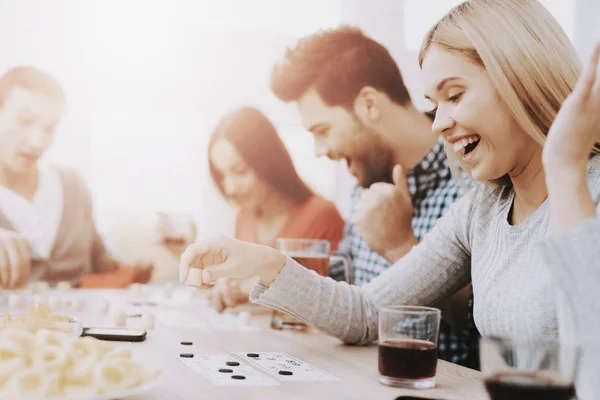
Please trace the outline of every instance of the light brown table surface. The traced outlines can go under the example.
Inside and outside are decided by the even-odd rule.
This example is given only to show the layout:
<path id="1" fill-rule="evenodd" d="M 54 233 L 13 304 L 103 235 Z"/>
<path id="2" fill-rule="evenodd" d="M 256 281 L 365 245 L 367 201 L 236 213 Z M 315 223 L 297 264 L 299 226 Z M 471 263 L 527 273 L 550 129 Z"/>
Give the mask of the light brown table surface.
<path id="1" fill-rule="evenodd" d="M 136 354 L 160 367 L 163 371 L 160 383 L 155 389 L 143 395 L 129 398 L 138 400 L 237 399 L 328 399 L 385 399 L 392 400 L 401 395 L 441 399 L 472 400 L 487 399 L 480 372 L 461 367 L 439 360 L 437 374 L 437 387 L 429 390 L 406 390 L 388 387 L 378 383 L 377 358 L 377 346 L 345 346 L 335 339 L 315 331 L 305 333 L 271 330 L 270 325 L 270 314 L 263 309 L 257 316 L 254 312 L 250 322 L 260 326 L 262 330 L 249 332 L 233 331 L 218 331 L 211 329 L 180 329 L 161 324 L 157 319 L 155 328 L 149 331 L 145 342 L 131 344 Z M 237 352 L 255 352 L 274 351 L 285 352 L 317 368 L 339 377 L 339 381 L 323 382 L 305 382 L 283 383 L 279 386 L 267 387 L 224 388 L 215 386 L 201 375 L 189 368 L 174 356 L 182 352 L 193 352 L 197 354 L 219 354 Z M 86 297 L 86 309 L 77 315 L 85 326 L 111 326 L 111 318 L 96 316 L 94 302 L 99 298 L 114 299 L 110 291 L 87 291 L 76 293 Z M 198 313 L 211 312 L 199 301 L 189 306 L 189 310 Z M 130 319 L 128 327 L 142 326 L 140 320 Z M 193 341 L 194 346 L 181 346 L 180 341 Z"/>

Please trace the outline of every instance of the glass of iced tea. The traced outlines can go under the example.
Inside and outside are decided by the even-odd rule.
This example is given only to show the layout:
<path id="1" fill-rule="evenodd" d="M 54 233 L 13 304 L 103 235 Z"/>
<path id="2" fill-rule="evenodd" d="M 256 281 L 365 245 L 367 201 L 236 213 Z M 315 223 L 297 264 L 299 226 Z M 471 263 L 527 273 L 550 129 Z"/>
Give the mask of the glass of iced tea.
<path id="1" fill-rule="evenodd" d="M 306 239 L 297 239 L 281 238 L 277 240 L 277 249 L 306 268 L 314 271 L 323 276 L 328 276 L 330 261 L 335 262 L 341 262 L 346 270 L 346 276 L 351 276 L 351 266 L 349 261 L 346 257 L 334 255 L 330 255 L 330 242 L 326 240 Z M 291 316 L 274 309 L 271 324 L 272 329 L 281 329 L 304 330 L 309 329 L 306 324 Z"/>
<path id="2" fill-rule="evenodd" d="M 480 355 L 482 371 L 485 375 L 485 386 L 491 400 L 534 400 L 538 399 L 551 400 L 568 400 L 576 398 L 575 385 L 576 373 L 580 355 L 580 349 L 576 346 L 561 345 L 557 340 L 547 339 L 532 342 L 496 337 L 488 337 L 480 339 Z"/>
<path id="3" fill-rule="evenodd" d="M 439 309 L 429 307 L 411 306 L 395 306 L 382 309 L 379 314 L 379 335 L 378 354 L 379 376 L 380 382 L 388 386 L 417 389 L 422 389 L 434 387 L 437 364 L 437 348 L 441 314 Z"/>

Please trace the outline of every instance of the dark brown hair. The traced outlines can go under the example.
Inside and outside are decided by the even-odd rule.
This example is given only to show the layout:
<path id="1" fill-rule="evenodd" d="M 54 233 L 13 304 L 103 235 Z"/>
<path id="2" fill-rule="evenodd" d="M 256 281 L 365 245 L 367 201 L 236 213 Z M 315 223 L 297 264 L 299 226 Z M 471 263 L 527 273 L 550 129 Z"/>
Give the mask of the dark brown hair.
<path id="1" fill-rule="evenodd" d="M 19 66 L 10 70 L 0 78 L 0 108 L 5 102 L 7 96 L 14 87 L 21 87 L 28 90 L 40 92 L 53 97 L 60 98 L 63 102 L 65 99 L 64 92 L 57 81 L 49 74 L 31 66 Z"/>
<path id="2" fill-rule="evenodd" d="M 223 197 L 227 197 L 222 185 L 222 176 L 214 165 L 210 156 L 211 150 L 217 140 L 224 139 L 231 143 L 236 149 L 244 160 L 260 179 L 281 194 L 296 203 L 302 203 L 308 200 L 313 194 L 312 190 L 302 181 L 294 167 L 291 157 L 273 125 L 261 111 L 252 107 L 243 107 L 233 111 L 222 118 L 213 132 L 210 141 L 208 151 L 209 168 L 212 179 Z"/>
<path id="3" fill-rule="evenodd" d="M 341 106 L 351 109 L 357 96 L 362 88 L 369 86 L 387 94 L 391 100 L 401 105 L 410 104 L 410 96 L 404 83 L 398 66 L 386 48 L 374 40 L 364 35 L 360 29 L 353 27 L 341 27 L 336 29 L 322 31 L 299 40 L 296 46 L 288 49 L 282 62 L 275 66 L 271 79 L 271 89 L 278 98 L 285 102 L 296 101 L 308 90 L 314 87 L 324 102 L 330 106 Z"/>

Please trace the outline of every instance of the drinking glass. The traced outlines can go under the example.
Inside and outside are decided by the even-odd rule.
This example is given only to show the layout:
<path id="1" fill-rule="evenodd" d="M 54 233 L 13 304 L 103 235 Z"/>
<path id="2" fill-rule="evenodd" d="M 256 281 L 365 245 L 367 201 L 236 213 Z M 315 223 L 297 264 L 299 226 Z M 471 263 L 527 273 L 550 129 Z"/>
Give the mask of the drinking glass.
<path id="1" fill-rule="evenodd" d="M 379 342 L 378 349 L 379 379 L 381 383 L 389 386 L 418 389 L 430 388 L 435 386 L 435 377 L 437 365 L 437 350 L 441 313 L 439 309 L 429 307 L 411 306 L 395 306 L 382 309 L 379 314 Z"/>

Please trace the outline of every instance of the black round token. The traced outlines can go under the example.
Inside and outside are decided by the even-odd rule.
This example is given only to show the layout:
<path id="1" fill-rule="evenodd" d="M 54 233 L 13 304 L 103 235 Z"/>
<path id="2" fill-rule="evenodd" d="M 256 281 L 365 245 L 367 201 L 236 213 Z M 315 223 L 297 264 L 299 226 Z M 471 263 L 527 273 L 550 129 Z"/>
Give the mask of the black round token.
<path id="1" fill-rule="evenodd" d="M 255 353 L 247 353 L 247 356 L 253 358 L 258 358 L 259 356 L 259 354 Z"/>
<path id="2" fill-rule="evenodd" d="M 231 369 L 222 368 L 222 369 L 217 370 L 222 373 L 231 373 L 234 371 Z"/>
<path id="3" fill-rule="evenodd" d="M 285 370 L 281 370 L 277 373 L 280 375 L 290 376 L 294 374 L 292 373 L 294 372 Z"/>
<path id="4" fill-rule="evenodd" d="M 180 354 L 180 357 L 185 358 L 193 358 L 194 356 L 194 354 L 188 353 L 184 353 Z"/>
<path id="5" fill-rule="evenodd" d="M 238 362 L 233 361 L 230 361 L 226 362 L 226 365 L 229 366 L 238 366 L 241 364 Z"/>
<path id="6" fill-rule="evenodd" d="M 242 380 L 246 379 L 246 377 L 241 375 L 232 375 L 231 378 L 234 379 L 238 380 Z"/>
<path id="7" fill-rule="evenodd" d="M 193 345 L 193 342 L 186 341 L 182 341 L 181 344 L 182 345 L 189 346 Z"/>

